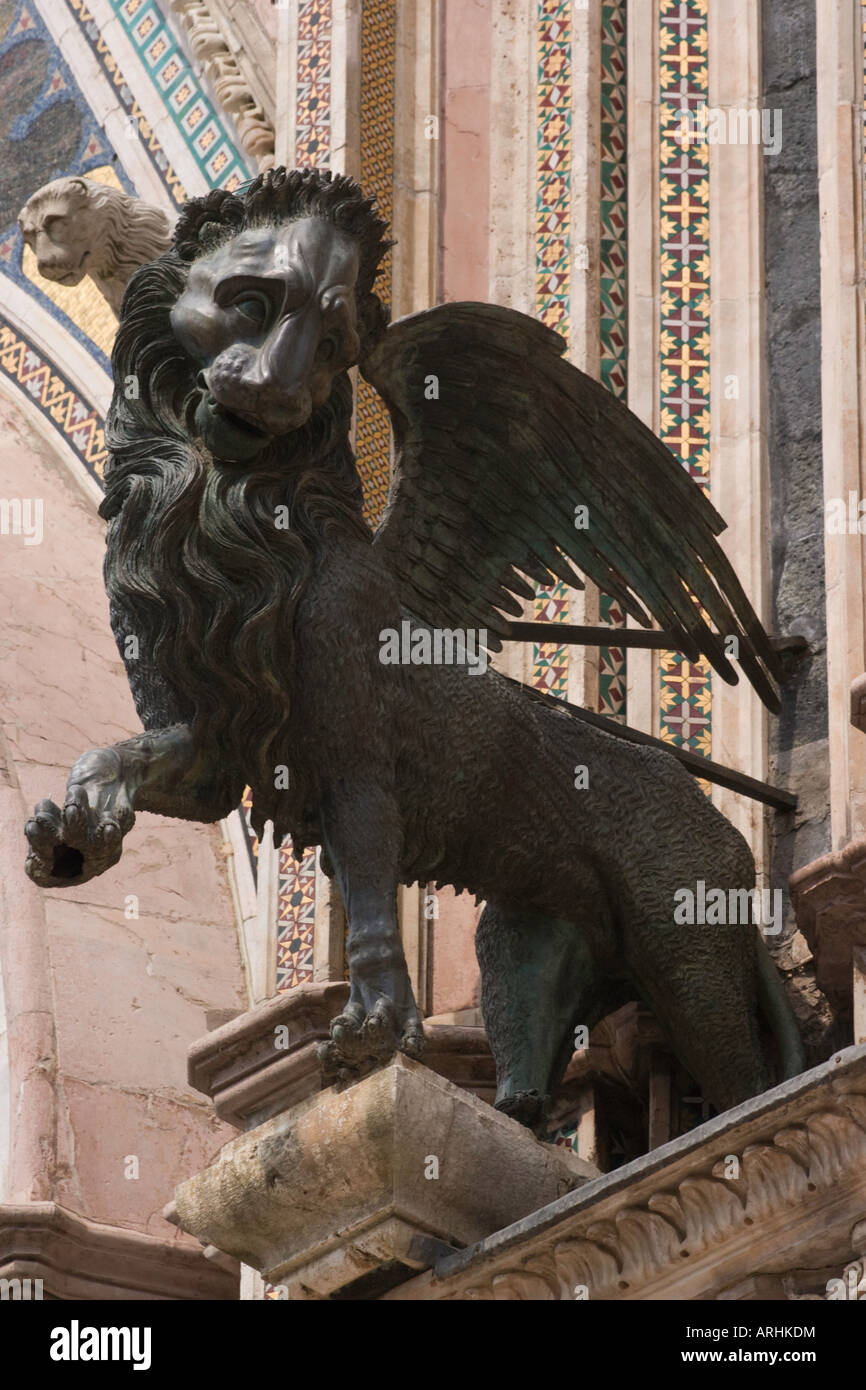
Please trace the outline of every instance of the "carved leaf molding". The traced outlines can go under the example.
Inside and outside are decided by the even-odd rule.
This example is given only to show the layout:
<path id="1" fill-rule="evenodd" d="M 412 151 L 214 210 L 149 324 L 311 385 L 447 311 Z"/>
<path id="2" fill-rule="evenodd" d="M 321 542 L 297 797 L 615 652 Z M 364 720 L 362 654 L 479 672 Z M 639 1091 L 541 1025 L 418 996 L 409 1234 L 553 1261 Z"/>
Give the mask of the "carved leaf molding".
<path id="1" fill-rule="evenodd" d="M 516 1264 L 491 1268 L 481 1280 L 477 1272 L 455 1277 L 456 1287 L 444 1294 L 445 1301 L 462 1300 L 572 1301 L 583 1286 L 592 1300 L 613 1299 L 682 1268 L 685 1258 L 719 1247 L 749 1226 L 757 1226 L 787 1211 L 795 1212 L 804 1197 L 834 1189 L 842 1178 L 861 1171 L 866 1163 L 866 1095 L 839 1094 L 837 1110 L 821 1110 L 779 1132 L 771 1141 L 746 1145 L 739 1154 L 739 1178 L 724 1178 L 725 1160 L 717 1161 L 710 1176 L 688 1175 L 673 1190 L 659 1190 L 639 1206 L 625 1206 L 610 1219 L 592 1221 L 580 1235 L 559 1238 L 549 1232 L 544 1248 L 535 1248 Z"/>
<path id="2" fill-rule="evenodd" d="M 188 34 L 194 56 L 201 64 L 211 81 L 220 105 L 233 117 L 243 149 L 257 161 L 260 171 L 272 167 L 274 163 L 275 140 L 274 129 L 255 97 L 220 29 L 219 24 L 204 0 L 170 0 L 171 8 Z"/>

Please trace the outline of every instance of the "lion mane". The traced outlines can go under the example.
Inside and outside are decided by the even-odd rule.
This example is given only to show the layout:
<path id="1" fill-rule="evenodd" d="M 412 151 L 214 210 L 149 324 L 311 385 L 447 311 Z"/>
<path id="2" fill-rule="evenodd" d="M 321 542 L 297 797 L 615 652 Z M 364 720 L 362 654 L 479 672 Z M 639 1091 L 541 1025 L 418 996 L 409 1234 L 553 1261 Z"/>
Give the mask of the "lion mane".
<path id="1" fill-rule="evenodd" d="M 106 426 L 110 455 L 101 515 L 109 521 L 104 572 L 114 630 L 142 723 L 148 729 L 189 722 L 201 745 L 245 768 L 254 799 L 254 826 L 261 835 L 266 818 L 274 821 L 277 842 L 289 832 L 298 849 L 312 828 L 306 820 L 310 789 L 291 721 L 295 620 L 319 547 L 333 528 L 372 540 L 363 518 L 363 495 L 350 442 L 352 387 L 347 372 L 336 377 L 330 397 L 299 432 L 275 441 L 244 468 L 215 459 L 193 432 L 197 370 L 173 335 L 169 315 L 186 283 L 190 262 L 248 226 L 308 215 L 325 216 L 357 238 L 362 250 L 357 293 L 362 338 L 370 345 L 384 329 L 388 317 L 373 291 L 379 260 L 387 248 L 382 223 L 353 180 L 326 172 L 276 170 L 258 176 L 244 193 L 213 192 L 186 205 L 179 220 L 172 249 L 134 274 L 125 295 L 112 361 L 115 390 Z M 289 794 L 275 791 L 275 769 L 289 767 Z M 275 527 L 276 507 L 287 507 L 288 527 Z"/>
<path id="2" fill-rule="evenodd" d="M 111 186 L 81 177 L 66 177 L 49 182 L 32 195 L 18 217 L 24 240 L 36 250 L 39 272 L 50 279 L 89 275 L 114 310 L 119 315 L 123 293 L 133 273 L 142 265 L 164 253 L 171 243 L 171 225 L 164 211 Z M 63 219 L 63 240 L 55 240 L 45 225 L 55 218 Z"/>

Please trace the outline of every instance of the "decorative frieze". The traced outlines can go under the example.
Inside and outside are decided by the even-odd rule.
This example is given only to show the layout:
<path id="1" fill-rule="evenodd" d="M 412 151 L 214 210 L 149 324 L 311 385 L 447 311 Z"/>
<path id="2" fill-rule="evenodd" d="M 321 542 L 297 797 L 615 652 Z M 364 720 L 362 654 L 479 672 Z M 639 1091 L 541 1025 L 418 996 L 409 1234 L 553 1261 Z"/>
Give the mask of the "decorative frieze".
<path id="1" fill-rule="evenodd" d="M 254 96 L 234 54 L 229 47 L 219 23 L 204 0 L 170 0 L 171 9 L 188 33 L 193 56 L 201 63 L 222 109 L 233 118 L 244 151 L 256 161 L 261 171 L 274 165 L 274 127 Z"/>
<path id="2" fill-rule="evenodd" d="M 701 1300 L 732 1296 L 730 1290 L 762 1276 L 844 1263 L 862 1252 L 852 1249 L 852 1234 L 866 1209 L 866 1045 L 839 1052 L 826 1063 L 704 1124 L 691 1133 L 597 1180 L 470 1249 L 440 1261 L 434 1270 L 387 1294 L 388 1299 L 453 1300 Z"/>

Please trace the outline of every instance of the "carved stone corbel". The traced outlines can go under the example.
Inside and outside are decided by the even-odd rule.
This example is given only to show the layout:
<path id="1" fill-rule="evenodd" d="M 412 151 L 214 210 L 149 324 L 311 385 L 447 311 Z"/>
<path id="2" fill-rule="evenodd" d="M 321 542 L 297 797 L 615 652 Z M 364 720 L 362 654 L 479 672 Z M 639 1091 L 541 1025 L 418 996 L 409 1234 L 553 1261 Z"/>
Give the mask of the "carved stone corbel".
<path id="1" fill-rule="evenodd" d="M 89 276 L 118 316 L 124 291 L 135 269 L 165 252 L 171 243 L 171 222 L 162 210 L 109 185 L 76 175 L 53 180 L 32 193 L 17 219 L 25 242 L 35 252 L 39 275 L 70 288 Z"/>
<path id="2" fill-rule="evenodd" d="M 256 160 L 260 171 L 270 168 L 274 165 L 274 127 L 255 97 L 215 18 L 205 0 L 171 0 L 171 8 L 188 34 L 192 51 L 213 85 L 214 91 L 221 106 L 234 120 L 243 149 Z"/>

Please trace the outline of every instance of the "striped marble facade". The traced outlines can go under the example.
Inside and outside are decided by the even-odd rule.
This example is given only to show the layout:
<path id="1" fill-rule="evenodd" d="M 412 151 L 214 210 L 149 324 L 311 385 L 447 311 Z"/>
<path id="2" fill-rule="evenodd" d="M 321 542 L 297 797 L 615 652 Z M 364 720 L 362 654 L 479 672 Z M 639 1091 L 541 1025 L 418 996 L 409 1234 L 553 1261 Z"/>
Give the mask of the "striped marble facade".
<path id="1" fill-rule="evenodd" d="M 692 123 L 699 109 L 708 103 L 708 29 L 707 0 L 661 0 L 659 33 L 660 155 L 659 193 L 661 313 L 660 334 L 660 436 L 698 484 L 709 490 L 710 444 L 710 341 L 709 146 L 697 137 Z M 707 661 L 690 662 L 679 653 L 665 650 L 660 659 L 660 737 L 709 757 L 711 750 L 711 673 Z"/>

